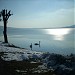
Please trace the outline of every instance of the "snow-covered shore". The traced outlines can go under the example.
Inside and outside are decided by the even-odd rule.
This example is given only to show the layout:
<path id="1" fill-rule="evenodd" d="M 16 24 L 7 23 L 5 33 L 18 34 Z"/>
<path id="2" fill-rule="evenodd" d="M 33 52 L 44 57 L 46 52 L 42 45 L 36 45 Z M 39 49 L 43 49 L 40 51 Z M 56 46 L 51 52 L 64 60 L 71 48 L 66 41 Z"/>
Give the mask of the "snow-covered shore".
<path id="1" fill-rule="evenodd" d="M 0 42 L 0 52 L 1 52 L 5 53 L 0 57 L 4 60 L 7 61 L 16 60 L 17 61 L 28 60 L 30 58 L 40 58 L 43 53 L 41 52 L 33 51 L 21 48 L 18 47 L 13 45 L 13 44 L 6 43 Z"/>
<path id="2" fill-rule="evenodd" d="M 13 66 L 17 68 L 15 70 L 14 68 L 14 73 L 16 70 L 17 75 L 20 71 L 21 75 L 23 75 L 25 73 L 28 75 L 28 74 L 30 71 L 32 75 L 39 73 L 37 74 L 40 75 L 41 75 L 41 73 L 48 75 L 75 75 L 75 54 L 73 54 L 65 56 L 58 54 L 56 54 L 52 53 L 54 54 L 39 52 L 30 50 L 21 48 L 13 45 L 14 44 L 9 44 L 8 42 L 8 44 L 1 42 L 0 43 L 0 60 L 2 60 L 2 62 L 0 62 L 1 63 L 0 65 L 1 67 L 4 62 L 4 64 L 7 63 L 9 64 L 5 65 L 6 69 L 5 70 L 8 69 L 9 66 L 12 70 L 11 66 L 8 65 L 13 65 Z M 15 66 L 14 66 L 15 64 L 20 64 Z M 3 72 L 2 69 L 0 70 L 4 73 L 4 69 Z M 12 62 L 14 64 L 11 64 L 11 60 Z M 21 69 L 19 68 L 17 67 L 21 67 Z M 15 61 L 15 62 L 12 61 L 16 60 Z M 28 62 L 25 61 L 29 60 L 28 61 Z M 2 66 L 3 70 L 4 68 Z M 12 72 L 11 75 L 13 75 Z M 22 66 L 25 65 L 24 67 Z M 35 65 L 36 67 L 33 66 Z M 31 67 L 33 68 L 28 68 Z M 29 65 L 26 65 L 27 64 Z M 25 67 L 26 66 L 28 67 Z M 46 74 L 47 73 L 49 74 Z"/>

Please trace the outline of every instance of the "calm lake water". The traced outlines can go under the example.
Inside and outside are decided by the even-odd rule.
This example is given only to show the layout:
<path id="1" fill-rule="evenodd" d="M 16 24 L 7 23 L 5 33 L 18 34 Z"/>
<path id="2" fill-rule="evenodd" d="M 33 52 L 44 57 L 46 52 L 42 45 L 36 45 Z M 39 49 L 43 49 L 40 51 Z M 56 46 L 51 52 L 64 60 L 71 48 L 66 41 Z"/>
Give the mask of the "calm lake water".
<path id="1" fill-rule="evenodd" d="M 75 44 L 74 46 L 75 40 L 75 36 L 74 38 L 75 34 L 74 31 L 75 33 L 75 28 L 66 28 L 52 29 L 31 29 L 33 28 L 25 29 L 20 29 L 14 28 L 16 29 L 8 29 L 8 38 L 9 42 L 13 44 L 21 47 L 26 48 L 31 50 L 30 47 L 31 42 L 32 44 L 32 50 L 40 51 L 54 53 L 63 54 L 67 54 L 74 53 L 75 55 L 75 49 L 74 51 L 75 47 Z M 3 40 L 3 36 L 4 35 L 0 35 L 1 36 L 0 39 L 2 42 Z M 34 45 L 35 43 L 39 43 L 40 40 L 40 48 L 38 45 Z"/>

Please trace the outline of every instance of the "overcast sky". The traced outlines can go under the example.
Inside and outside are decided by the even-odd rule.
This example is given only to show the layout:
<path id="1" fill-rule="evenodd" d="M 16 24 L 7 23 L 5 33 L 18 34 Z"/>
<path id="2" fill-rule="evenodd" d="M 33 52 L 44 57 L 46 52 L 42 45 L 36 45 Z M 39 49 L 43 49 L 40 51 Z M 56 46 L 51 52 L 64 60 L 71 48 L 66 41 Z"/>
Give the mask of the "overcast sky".
<path id="1" fill-rule="evenodd" d="M 74 2 L 75 4 L 74 0 L 0 0 L 0 11 L 3 9 L 7 9 L 12 11 L 10 12 L 14 14 L 13 15 L 9 17 L 8 23 L 8 27 L 12 27 L 25 28 L 46 28 L 57 27 L 61 27 L 66 26 L 73 25 L 75 24 L 74 20 L 75 14 L 74 16 L 75 11 L 73 10 L 75 9 Z M 3 22 L 0 22 L 0 25 L 3 25 Z"/>

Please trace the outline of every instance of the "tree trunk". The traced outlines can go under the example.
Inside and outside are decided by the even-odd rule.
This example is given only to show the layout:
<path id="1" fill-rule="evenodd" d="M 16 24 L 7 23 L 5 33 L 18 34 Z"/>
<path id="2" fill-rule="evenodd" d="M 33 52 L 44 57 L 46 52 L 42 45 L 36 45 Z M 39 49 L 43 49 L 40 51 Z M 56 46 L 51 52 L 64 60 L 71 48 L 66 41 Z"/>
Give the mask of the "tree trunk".
<path id="1" fill-rule="evenodd" d="M 7 43 L 8 43 L 7 34 L 7 22 L 8 21 L 4 20 L 4 32 L 3 30 L 4 38 L 4 42 Z"/>

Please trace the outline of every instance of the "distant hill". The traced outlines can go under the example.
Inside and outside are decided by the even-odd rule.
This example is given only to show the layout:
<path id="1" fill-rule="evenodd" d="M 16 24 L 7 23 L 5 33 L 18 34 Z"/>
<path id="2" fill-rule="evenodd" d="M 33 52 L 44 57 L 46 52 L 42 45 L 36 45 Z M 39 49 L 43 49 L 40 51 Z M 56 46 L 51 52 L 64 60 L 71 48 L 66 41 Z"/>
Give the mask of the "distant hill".
<path id="1" fill-rule="evenodd" d="M 64 28 L 75 28 L 75 25 L 70 25 L 72 26 L 61 27 Z"/>
<path id="2" fill-rule="evenodd" d="M 75 28 L 75 25 L 72 25 L 68 26 L 61 27 L 57 27 L 45 28 L 40 28 L 43 29 L 53 29 L 64 28 Z"/>

